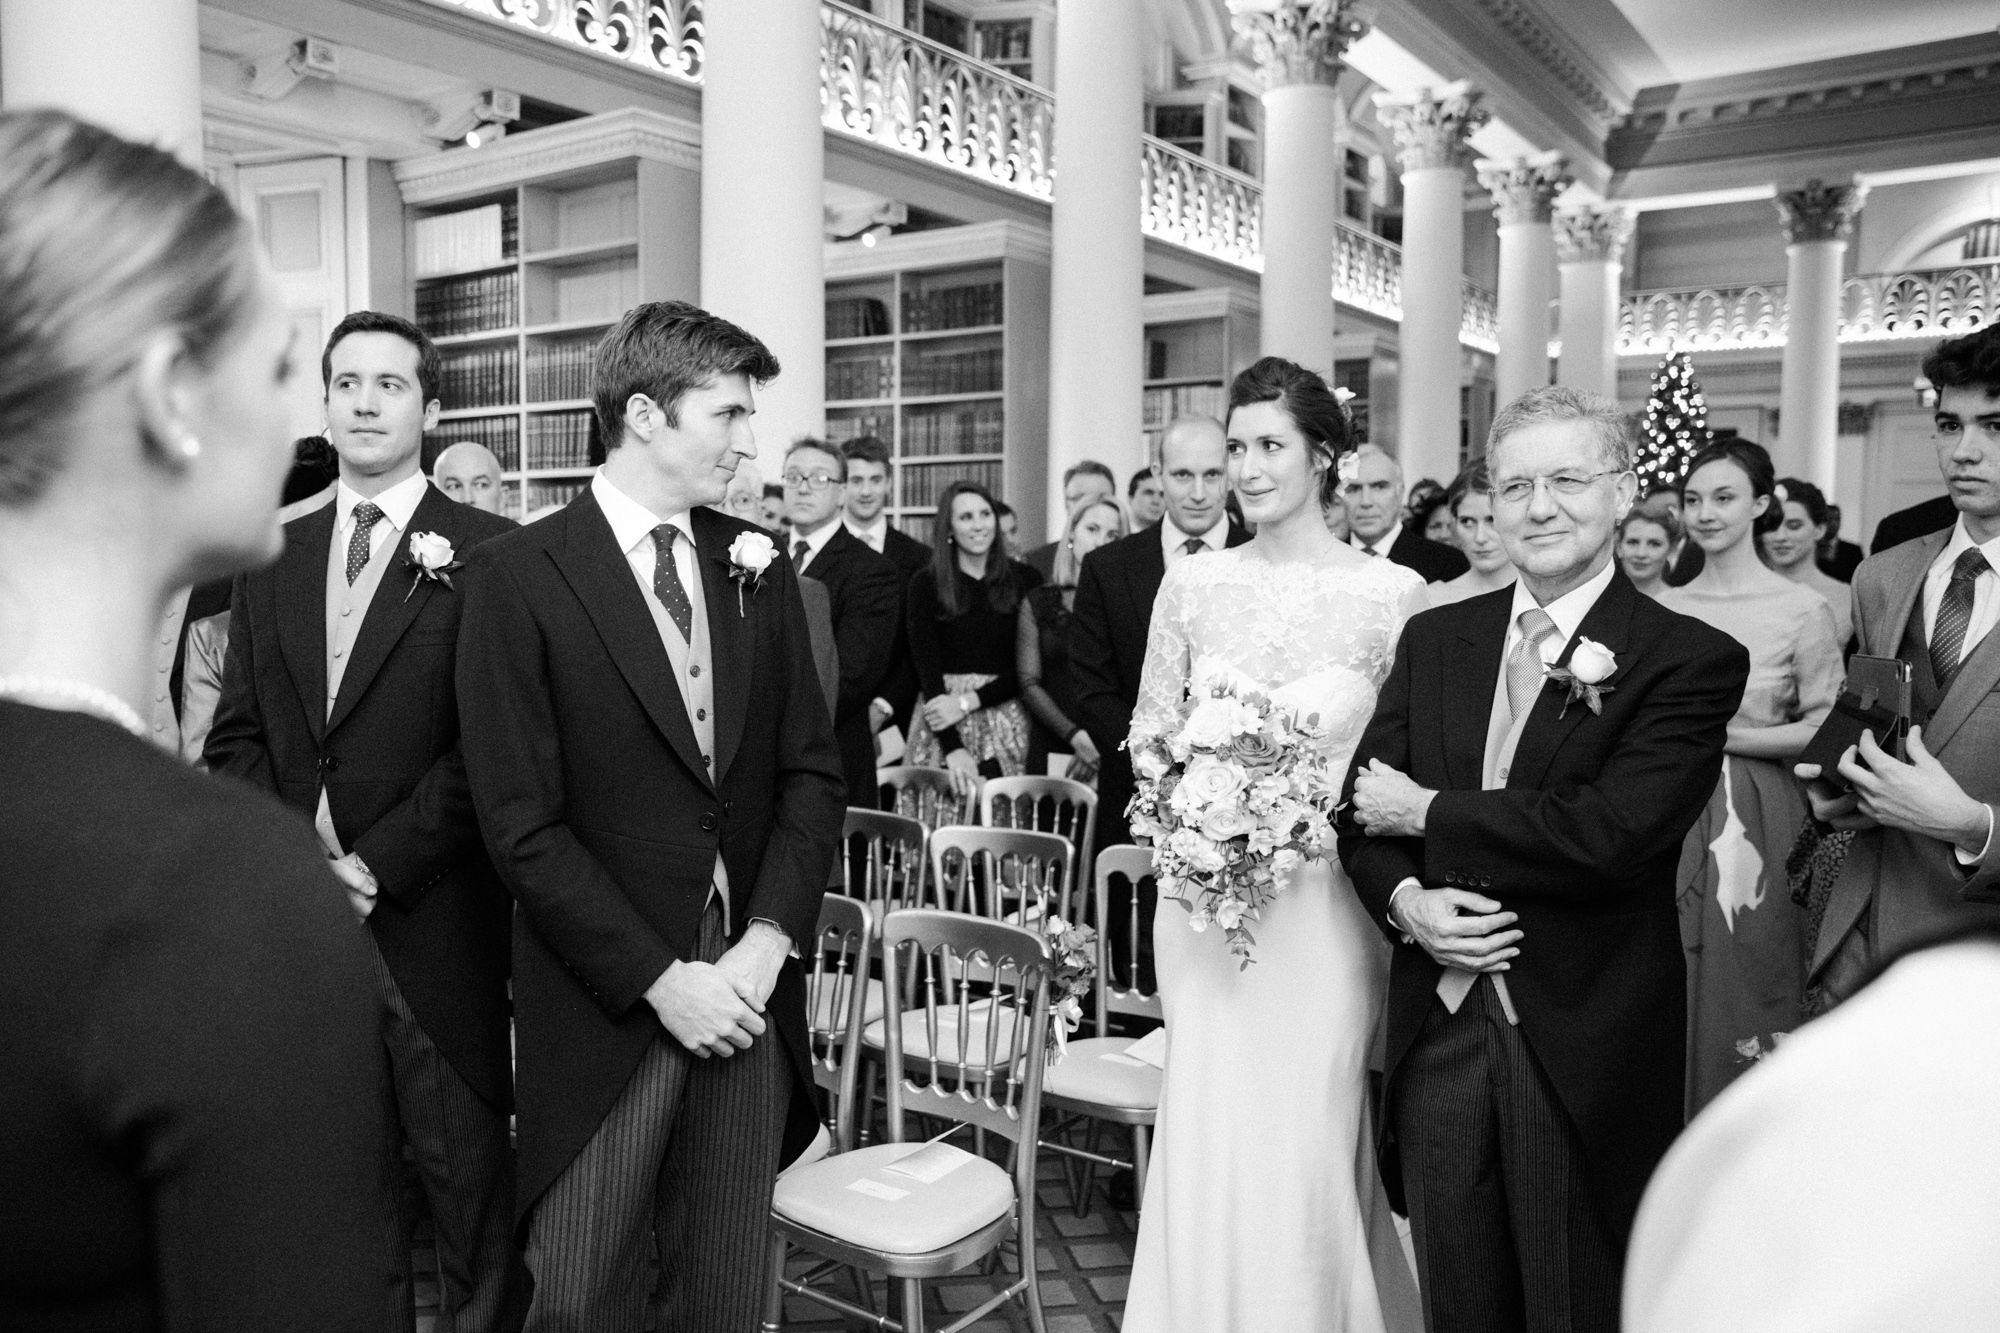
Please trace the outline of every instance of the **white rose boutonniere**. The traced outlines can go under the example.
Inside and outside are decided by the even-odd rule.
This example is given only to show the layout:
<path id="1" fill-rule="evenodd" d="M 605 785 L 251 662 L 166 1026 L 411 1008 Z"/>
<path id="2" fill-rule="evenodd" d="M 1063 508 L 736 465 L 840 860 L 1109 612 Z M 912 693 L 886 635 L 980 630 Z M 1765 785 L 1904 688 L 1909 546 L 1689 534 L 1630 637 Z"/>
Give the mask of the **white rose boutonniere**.
<path id="1" fill-rule="evenodd" d="M 1605 645 L 1583 636 L 1572 651 L 1567 666 L 1550 668 L 1546 678 L 1566 686 L 1567 696 L 1559 716 L 1565 714 L 1570 703 L 1582 700 L 1593 714 L 1601 714 L 1601 696 L 1616 688 L 1602 684 L 1619 669 L 1615 656 Z"/>
<path id="2" fill-rule="evenodd" d="M 753 591 L 761 588 L 763 575 L 776 557 L 776 547 L 768 535 L 760 532 L 743 532 L 732 541 L 727 553 L 730 577 L 738 584 L 739 600 L 739 616 L 745 615 L 744 592 L 746 586 Z"/>
<path id="3" fill-rule="evenodd" d="M 450 574 L 462 567 L 449 540 L 433 532 L 418 532 L 411 535 L 405 564 L 413 570 L 412 583 L 404 598 L 406 602 L 423 581 L 430 580 L 441 583 L 448 588 L 453 587 Z"/>

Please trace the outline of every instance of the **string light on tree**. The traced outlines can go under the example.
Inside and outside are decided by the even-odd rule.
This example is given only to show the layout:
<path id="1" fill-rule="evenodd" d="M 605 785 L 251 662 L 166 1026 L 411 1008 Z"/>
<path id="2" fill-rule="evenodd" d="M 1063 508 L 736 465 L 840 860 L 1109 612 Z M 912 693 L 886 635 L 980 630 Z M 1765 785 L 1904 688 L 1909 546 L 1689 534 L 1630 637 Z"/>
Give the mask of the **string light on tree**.
<path id="1" fill-rule="evenodd" d="M 1695 453 L 1710 442 L 1711 435 L 1706 423 L 1706 402 L 1694 376 L 1691 360 L 1683 351 L 1667 355 L 1651 377 L 1649 396 L 1642 427 L 1644 437 L 1635 466 L 1643 490 L 1658 482 L 1680 483 Z"/>

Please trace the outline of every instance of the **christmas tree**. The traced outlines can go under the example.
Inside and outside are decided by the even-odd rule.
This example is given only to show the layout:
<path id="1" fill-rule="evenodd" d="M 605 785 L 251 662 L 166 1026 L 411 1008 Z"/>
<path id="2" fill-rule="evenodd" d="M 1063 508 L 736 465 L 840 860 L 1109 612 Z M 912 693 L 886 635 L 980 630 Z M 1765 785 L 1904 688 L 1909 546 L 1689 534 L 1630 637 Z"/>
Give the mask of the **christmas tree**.
<path id="1" fill-rule="evenodd" d="M 1642 424 L 1644 438 L 1635 464 L 1642 492 L 1658 482 L 1680 483 L 1694 454 L 1710 441 L 1704 398 L 1695 379 L 1690 358 L 1683 351 L 1669 354 L 1651 376 L 1649 398 Z"/>

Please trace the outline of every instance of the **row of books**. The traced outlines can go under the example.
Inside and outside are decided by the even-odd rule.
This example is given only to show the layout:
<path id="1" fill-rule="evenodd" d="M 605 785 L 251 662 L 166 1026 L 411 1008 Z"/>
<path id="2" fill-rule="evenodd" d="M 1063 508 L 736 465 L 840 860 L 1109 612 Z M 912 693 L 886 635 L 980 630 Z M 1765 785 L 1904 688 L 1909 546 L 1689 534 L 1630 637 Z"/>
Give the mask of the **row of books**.
<path id="1" fill-rule="evenodd" d="M 942 455 L 999 452 L 1004 444 L 1004 411 L 1001 402 L 978 402 L 907 409 L 904 414 L 900 454 L 906 456 Z"/>
<path id="2" fill-rule="evenodd" d="M 995 282 L 904 291 L 902 295 L 902 331 L 906 333 L 931 331 L 999 324 L 1003 322 L 1002 282 Z"/>
<path id="3" fill-rule="evenodd" d="M 420 278 L 502 263 L 516 254 L 518 241 L 518 205 L 513 200 L 417 219 L 411 227 L 414 273 Z"/>
<path id="4" fill-rule="evenodd" d="M 570 480 L 547 480 L 529 481 L 526 485 L 525 513 L 518 517 L 527 518 L 537 516 L 541 510 L 565 506 L 590 484 L 587 478 Z"/>
<path id="5" fill-rule="evenodd" d="M 440 378 L 440 403 L 444 410 L 507 405 L 519 402 L 519 351 L 514 344 L 506 344 L 466 351 L 449 352 L 441 357 Z"/>
<path id="6" fill-rule="evenodd" d="M 428 434 L 427 457 L 432 459 L 451 444 L 468 440 L 482 444 L 494 454 L 504 472 L 519 469 L 519 418 L 513 414 L 493 417 L 460 419 L 442 422 Z"/>
<path id="7" fill-rule="evenodd" d="M 595 340 L 575 340 L 564 342 L 530 342 L 527 357 L 527 395 L 530 403 L 590 398 L 596 346 Z"/>
<path id="8" fill-rule="evenodd" d="M 885 411 L 830 413 L 827 422 L 827 439 L 834 443 L 842 443 L 867 434 L 888 442 L 893 440 L 893 417 Z"/>
<path id="9" fill-rule="evenodd" d="M 826 306 L 826 339 L 885 336 L 891 333 L 888 306 L 881 300 L 870 297 L 828 299 Z"/>
<path id="10" fill-rule="evenodd" d="M 942 464 L 923 466 L 905 464 L 901 470 L 902 502 L 907 507 L 934 507 L 939 498 L 950 485 L 960 480 L 976 482 L 997 494 L 1002 486 L 1002 465 L 999 461 L 987 462 Z"/>
<path id="11" fill-rule="evenodd" d="M 416 293 L 416 322 L 431 336 L 438 337 L 508 328 L 519 322 L 519 292 L 518 273 L 503 272 L 441 281 L 419 286 Z"/>
<path id="12" fill-rule="evenodd" d="M 1003 352 L 999 346 L 961 351 L 941 352 L 928 350 L 906 357 L 903 372 L 903 392 L 905 396 L 917 396 L 962 393 L 995 392 L 1002 387 Z"/>
<path id="13" fill-rule="evenodd" d="M 525 457 L 527 470 L 591 467 L 594 430 L 594 414 L 585 410 L 530 414 L 528 421 Z"/>
<path id="14" fill-rule="evenodd" d="M 830 401 L 863 400 L 894 396 L 893 360 L 885 348 L 883 352 L 862 356 L 845 355 L 829 357 L 826 363 L 826 398 Z"/>
<path id="15" fill-rule="evenodd" d="M 1222 384 L 1195 384 L 1144 389 L 1142 399 L 1142 426 L 1149 429 L 1165 427 L 1178 418 L 1186 416 L 1206 416 L 1221 420 L 1227 412 L 1227 392 Z"/>

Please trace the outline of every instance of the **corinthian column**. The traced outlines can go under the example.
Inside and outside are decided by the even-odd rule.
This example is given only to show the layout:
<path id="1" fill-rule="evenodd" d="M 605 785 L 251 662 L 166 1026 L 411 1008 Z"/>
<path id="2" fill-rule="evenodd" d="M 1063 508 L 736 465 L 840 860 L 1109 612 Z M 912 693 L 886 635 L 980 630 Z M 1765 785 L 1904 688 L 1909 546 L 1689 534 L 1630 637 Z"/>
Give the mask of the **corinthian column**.
<path id="1" fill-rule="evenodd" d="M 158 144 L 198 171 L 202 166 L 200 47 L 196 0 L 0 0 L 0 105 L 8 109 L 54 106 L 138 141 Z"/>
<path id="2" fill-rule="evenodd" d="M 1478 105 L 1481 94 L 1464 81 L 1407 95 L 1376 94 L 1379 118 L 1392 130 L 1403 168 L 1404 210 L 1397 451 L 1407 477 L 1451 478 L 1457 470 L 1460 423 L 1460 351 L 1464 250 L 1463 207 L 1465 171 L 1471 157 L 1466 138 L 1488 120 L 1490 114 Z"/>
<path id="3" fill-rule="evenodd" d="M 1840 359 L 1838 342 L 1843 261 L 1853 223 L 1863 203 L 1867 187 L 1857 181 L 1829 184 L 1815 178 L 1799 189 L 1779 192 L 1775 201 L 1788 242 L 1787 329 L 1781 364 L 1781 403 L 1777 457 L 1778 474 L 1803 476 L 1831 493 L 1835 484 Z"/>
<path id="4" fill-rule="evenodd" d="M 1553 233 L 1560 273 L 1560 353 L 1556 380 L 1560 385 L 1591 391 L 1615 400 L 1617 396 L 1617 316 L 1623 253 L 1634 226 L 1630 214 L 1619 207 L 1589 205 L 1560 213 L 1553 218 Z"/>
<path id="5" fill-rule="evenodd" d="M 1499 229 L 1498 352 L 1496 363 L 1496 395 L 1502 406 L 1528 390 L 1546 385 L 1549 379 L 1547 346 L 1551 330 L 1550 307 L 1555 285 L 1555 259 L 1550 224 L 1555 198 L 1573 182 L 1565 159 L 1554 152 L 1507 162 L 1484 160 L 1477 164 L 1478 179 L 1493 197 Z"/>
<path id="6" fill-rule="evenodd" d="M 1266 354 L 1283 356 L 1330 377 L 1334 353 L 1334 306 L 1331 277 L 1341 166 L 1336 141 L 1339 111 L 1335 88 L 1345 48 L 1365 33 L 1368 25 L 1354 14 L 1354 0 L 1231 0 L 1235 34 L 1257 63 L 1264 86 L 1261 323 L 1260 348 Z"/>

